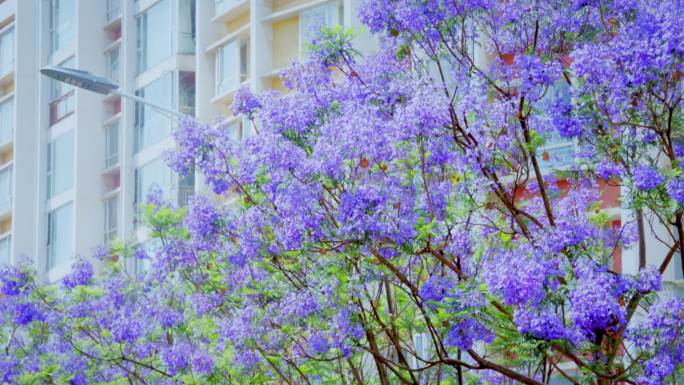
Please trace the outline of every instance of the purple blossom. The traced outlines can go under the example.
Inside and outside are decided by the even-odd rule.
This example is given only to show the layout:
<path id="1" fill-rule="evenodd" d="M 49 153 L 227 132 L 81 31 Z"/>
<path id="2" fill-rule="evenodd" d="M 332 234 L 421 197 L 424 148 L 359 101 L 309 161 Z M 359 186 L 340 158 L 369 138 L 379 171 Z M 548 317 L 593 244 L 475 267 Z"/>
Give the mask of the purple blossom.
<path id="1" fill-rule="evenodd" d="M 254 112 L 260 108 L 261 108 L 261 104 L 258 98 L 246 87 L 241 87 L 235 94 L 235 95 L 232 107 L 234 114 L 243 114 L 247 116 L 251 117 Z"/>
<path id="2" fill-rule="evenodd" d="M 72 265 L 72 269 L 71 273 L 64 277 L 63 282 L 64 287 L 71 289 L 75 288 L 74 287 L 87 284 L 92 278 L 94 274 L 93 266 L 89 262 L 85 260 L 79 260 Z"/>
<path id="3" fill-rule="evenodd" d="M 675 200 L 678 204 L 684 204 L 684 177 L 680 176 L 676 176 L 671 178 L 668 182 L 666 187 L 667 191 L 671 198 Z"/>
<path id="4" fill-rule="evenodd" d="M 665 179 L 656 169 L 651 166 L 647 165 L 640 165 L 633 170 L 633 180 L 634 184 L 639 190 L 644 191 L 650 190 L 658 186 L 663 183 Z"/>

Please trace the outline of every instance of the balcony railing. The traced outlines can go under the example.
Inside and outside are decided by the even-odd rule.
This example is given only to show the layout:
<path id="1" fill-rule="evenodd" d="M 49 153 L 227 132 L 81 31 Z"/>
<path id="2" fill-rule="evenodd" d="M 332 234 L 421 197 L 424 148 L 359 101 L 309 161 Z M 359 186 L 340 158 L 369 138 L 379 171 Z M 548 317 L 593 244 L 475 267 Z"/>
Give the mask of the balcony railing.
<path id="1" fill-rule="evenodd" d="M 184 207 L 188 205 L 189 199 L 194 193 L 194 189 L 191 187 L 180 187 L 178 191 L 178 207 Z"/>
<path id="2" fill-rule="evenodd" d="M 50 118 L 50 125 L 53 125 L 68 116 L 74 112 L 75 103 L 74 98 L 75 92 L 76 91 L 72 90 L 67 93 L 50 102 L 49 106 Z"/>
<path id="3" fill-rule="evenodd" d="M 236 0 L 215 0 L 215 16 L 221 15 L 234 6 L 237 2 Z"/>

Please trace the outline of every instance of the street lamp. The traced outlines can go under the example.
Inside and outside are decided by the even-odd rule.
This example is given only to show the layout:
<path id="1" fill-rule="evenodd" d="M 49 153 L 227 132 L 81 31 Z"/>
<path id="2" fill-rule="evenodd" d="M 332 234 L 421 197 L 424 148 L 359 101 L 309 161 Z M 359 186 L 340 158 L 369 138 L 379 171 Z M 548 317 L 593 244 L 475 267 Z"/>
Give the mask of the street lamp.
<path id="1" fill-rule="evenodd" d="M 70 68 L 48 66 L 40 70 L 41 74 L 55 80 L 69 84 L 76 87 L 104 95 L 117 95 L 147 105 L 170 118 L 174 120 L 179 120 L 187 115 L 178 111 L 170 109 L 134 95 L 120 90 L 120 86 L 109 79 L 99 76 L 93 74 L 88 71 Z"/>

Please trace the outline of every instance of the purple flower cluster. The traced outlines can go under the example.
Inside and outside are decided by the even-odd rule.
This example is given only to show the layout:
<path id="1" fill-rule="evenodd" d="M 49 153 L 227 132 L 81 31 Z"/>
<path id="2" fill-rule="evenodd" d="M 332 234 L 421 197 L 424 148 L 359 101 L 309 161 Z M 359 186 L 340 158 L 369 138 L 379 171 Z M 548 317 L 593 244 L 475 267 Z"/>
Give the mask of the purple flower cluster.
<path id="1" fill-rule="evenodd" d="M 88 283 L 92 278 L 94 274 L 93 266 L 88 261 L 84 260 L 79 260 L 73 264 L 71 268 L 72 270 L 68 275 L 64 277 L 63 282 L 64 287 L 71 289 L 77 286 L 84 285 Z"/>
<path id="2" fill-rule="evenodd" d="M 642 191 L 650 190 L 658 186 L 663 183 L 665 179 L 659 172 L 659 171 L 652 166 L 646 165 L 638 165 L 633 171 L 633 182 L 636 188 Z"/>

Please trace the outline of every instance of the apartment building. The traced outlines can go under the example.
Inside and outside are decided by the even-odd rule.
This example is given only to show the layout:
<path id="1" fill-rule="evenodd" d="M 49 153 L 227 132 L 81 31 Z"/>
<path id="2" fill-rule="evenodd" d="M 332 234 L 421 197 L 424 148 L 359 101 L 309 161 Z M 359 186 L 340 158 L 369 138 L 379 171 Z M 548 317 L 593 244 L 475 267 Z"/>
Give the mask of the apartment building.
<path id="1" fill-rule="evenodd" d="M 304 56 L 306 41 L 320 25 L 356 26 L 359 47 L 371 49 L 370 40 L 355 16 L 360 0 L 0 0 L 0 263 L 30 263 L 48 280 L 57 280 L 65 273 L 76 255 L 88 256 L 96 246 L 116 239 L 146 241 L 145 229 L 138 223 L 138 208 L 152 185 L 161 186 L 166 199 L 182 207 L 195 189 L 194 176 L 181 177 L 172 172 L 163 161 L 164 152 L 173 147 L 172 132 L 177 123 L 148 107 L 114 95 L 104 96 L 81 90 L 39 75 L 39 69 L 48 65 L 84 69 L 113 80 L 124 90 L 164 106 L 210 122 L 220 115 L 230 118 L 237 139 L 249 134 L 242 122 L 232 116 L 230 108 L 235 91 L 244 85 L 256 91 L 272 88 L 283 89 L 279 71 Z"/>
<path id="2" fill-rule="evenodd" d="M 355 31 L 355 45 L 362 53 L 374 49 L 374 43 L 367 30 L 358 20 L 357 13 L 361 0 L 208 0 L 197 2 L 197 118 L 209 122 L 217 116 L 227 116 L 237 139 L 251 134 L 248 125 L 233 116 L 230 107 L 236 90 L 245 85 L 255 91 L 270 89 L 284 90 L 280 72 L 297 60 L 305 58 L 307 45 L 312 35 L 322 26 L 342 25 Z"/>
<path id="3" fill-rule="evenodd" d="M 0 3 L 0 262 L 12 263 L 30 262 L 47 280 L 57 280 L 66 272 L 75 255 L 89 255 L 95 247 L 113 239 L 144 239 L 145 234 L 137 223 L 137 207 L 153 184 L 161 187 L 167 199 L 182 206 L 194 190 L 194 178 L 175 175 L 163 162 L 163 153 L 174 145 L 171 135 L 176 123 L 147 107 L 116 96 L 103 96 L 74 88 L 39 75 L 39 69 L 47 65 L 80 68 L 110 78 L 128 92 L 189 115 L 194 115 L 195 95 L 195 0 L 5 0 Z"/>

